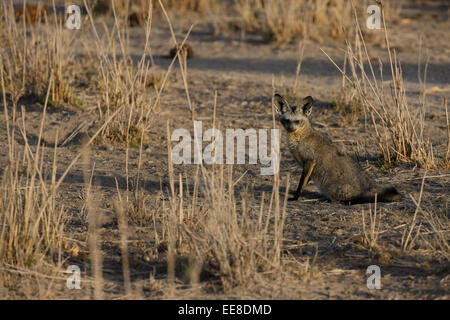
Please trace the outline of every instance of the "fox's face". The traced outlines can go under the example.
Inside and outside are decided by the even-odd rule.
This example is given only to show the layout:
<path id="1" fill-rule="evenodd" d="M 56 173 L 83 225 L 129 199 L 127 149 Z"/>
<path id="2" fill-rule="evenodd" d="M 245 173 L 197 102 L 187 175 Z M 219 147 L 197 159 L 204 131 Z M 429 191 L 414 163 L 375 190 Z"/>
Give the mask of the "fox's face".
<path id="1" fill-rule="evenodd" d="M 288 102 L 280 95 L 277 93 L 274 97 L 275 103 L 278 108 L 280 112 L 280 117 L 279 119 L 284 128 L 289 132 L 294 132 L 303 127 L 310 124 L 308 118 L 311 113 L 312 109 L 313 99 L 309 96 L 304 98 L 301 103 L 301 106 L 290 106 Z"/>

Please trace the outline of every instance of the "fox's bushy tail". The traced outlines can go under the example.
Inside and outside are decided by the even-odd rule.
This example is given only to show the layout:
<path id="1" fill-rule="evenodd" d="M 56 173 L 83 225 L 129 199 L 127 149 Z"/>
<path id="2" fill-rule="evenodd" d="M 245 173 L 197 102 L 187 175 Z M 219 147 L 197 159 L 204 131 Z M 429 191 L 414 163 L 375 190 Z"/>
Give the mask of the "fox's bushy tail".
<path id="1" fill-rule="evenodd" d="M 400 194 L 396 189 L 395 187 L 389 186 L 388 187 L 384 187 L 380 190 L 371 191 L 366 194 L 360 196 L 349 201 L 349 204 L 370 203 L 374 203 L 376 198 L 377 203 L 378 202 L 392 202 L 397 201 L 401 198 Z"/>

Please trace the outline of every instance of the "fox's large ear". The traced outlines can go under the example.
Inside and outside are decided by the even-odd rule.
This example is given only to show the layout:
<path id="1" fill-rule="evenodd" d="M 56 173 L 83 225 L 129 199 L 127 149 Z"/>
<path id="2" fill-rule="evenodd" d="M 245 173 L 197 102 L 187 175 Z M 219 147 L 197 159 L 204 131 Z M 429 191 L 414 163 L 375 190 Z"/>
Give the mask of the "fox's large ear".
<path id="1" fill-rule="evenodd" d="M 302 105 L 303 105 L 301 109 L 305 116 L 309 117 L 312 111 L 313 102 L 313 98 L 310 96 L 306 96 L 302 101 Z"/>
<path id="2" fill-rule="evenodd" d="M 275 104 L 282 114 L 292 110 L 289 104 L 280 94 L 276 93 L 275 92 L 274 98 Z"/>

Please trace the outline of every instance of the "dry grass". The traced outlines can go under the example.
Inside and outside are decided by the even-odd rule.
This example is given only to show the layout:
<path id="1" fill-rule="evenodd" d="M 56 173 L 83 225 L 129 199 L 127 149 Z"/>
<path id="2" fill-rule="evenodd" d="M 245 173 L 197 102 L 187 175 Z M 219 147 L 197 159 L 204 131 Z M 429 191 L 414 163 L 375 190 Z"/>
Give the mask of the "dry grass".
<path id="1" fill-rule="evenodd" d="M 362 212 L 362 220 L 363 234 L 364 238 L 362 242 L 371 250 L 377 250 L 379 245 L 377 241 L 380 233 L 382 209 L 377 210 L 377 203 L 375 200 L 373 211 L 370 205 L 368 212 L 369 223 L 369 227 L 366 226 L 366 214 L 363 207 Z"/>
<path id="2" fill-rule="evenodd" d="M 8 165 L 4 169 L 1 184 L 1 200 L 0 204 L 1 218 L 0 249 L 0 260 L 5 266 L 28 267 L 40 265 L 45 257 L 52 257 L 55 263 L 60 252 L 64 223 L 64 206 L 58 205 L 56 189 L 56 159 L 57 149 L 55 148 L 53 155 L 53 162 L 51 167 L 50 183 L 45 175 L 48 170 L 45 165 L 45 149 L 40 146 L 41 135 L 35 149 L 27 141 L 25 121 L 25 110 L 22 108 L 21 119 L 17 119 L 17 105 L 12 105 L 12 115 L 6 98 L 5 78 L 2 66 L 0 63 L 1 77 L 1 86 L 3 94 L 4 115 L 7 120 L 8 150 Z M 43 114 L 40 127 L 41 134 L 44 127 L 46 110 L 53 80 L 51 77 L 45 101 Z M 23 148 L 19 147 L 16 141 L 18 133 L 24 140 L 25 144 Z M 16 132 L 16 126 L 20 127 L 20 133 Z"/>
<path id="3" fill-rule="evenodd" d="M 111 1 L 111 8 L 114 18 L 114 27 L 110 30 L 104 22 L 103 27 L 104 34 L 101 39 L 96 28 L 92 14 L 86 2 L 85 6 L 87 7 L 92 29 L 92 38 L 97 48 L 95 58 L 98 62 L 99 68 L 98 72 L 101 76 L 100 84 L 101 100 L 98 106 L 99 116 L 101 120 L 108 118 L 111 114 L 120 108 L 121 110 L 118 115 L 104 130 L 98 138 L 96 142 L 101 144 L 111 142 L 136 148 L 149 145 L 149 140 L 146 132 L 153 123 L 154 115 L 159 109 L 161 95 L 169 83 L 169 76 L 176 60 L 185 60 L 176 53 L 172 58 L 172 62 L 166 71 L 162 72 L 154 67 L 150 43 L 150 37 L 153 18 L 153 9 L 161 10 L 163 3 L 157 3 L 154 7 L 152 2 L 146 2 L 145 27 L 145 40 L 141 56 L 138 61 L 133 61 L 132 57 L 128 51 L 129 36 L 128 21 L 128 15 L 123 13 L 124 8 L 128 10 L 126 5 Z"/>
<path id="4" fill-rule="evenodd" d="M 63 206 L 57 203 L 56 171 L 57 147 L 53 152 L 53 158 L 50 168 L 46 163 L 45 148 L 41 146 L 41 138 L 45 123 L 47 105 L 71 101 L 71 92 L 65 66 L 72 61 L 73 55 L 68 48 L 73 42 L 73 38 L 63 32 L 60 20 L 50 24 L 48 15 L 37 18 L 28 14 L 15 14 L 10 3 L 2 2 L 0 9 L 2 29 L 0 37 L 5 41 L 0 53 L 1 90 L 8 141 L 7 150 L 8 164 L 2 173 L 0 212 L 1 210 L 0 260 L 4 266 L 10 267 L 27 268 L 41 266 L 43 262 L 53 264 L 60 263 L 62 238 L 65 223 Z M 28 142 L 26 126 L 26 108 L 19 109 L 19 100 L 24 96 L 37 96 L 43 105 L 43 110 L 39 135 L 36 146 Z M 37 27 L 30 25 L 30 21 L 41 21 L 41 17 L 45 23 Z M 16 142 L 18 138 L 24 141 L 23 147 Z M 40 16 L 40 11 L 35 14 Z"/>
<path id="5" fill-rule="evenodd" d="M 139 262 L 129 260 L 126 239 L 132 238 L 146 244 L 144 248 L 134 252 L 133 256 L 142 254 L 145 261 L 159 270 L 165 270 L 150 275 L 149 287 L 152 292 L 158 292 L 168 298 L 185 296 L 192 290 L 194 295 L 202 295 L 209 290 L 230 294 L 241 291 L 250 294 L 261 288 L 268 291 L 275 290 L 281 281 L 307 281 L 320 278 L 321 272 L 315 264 L 318 248 L 313 258 L 299 259 L 291 254 L 291 250 L 285 247 L 287 241 L 283 238 L 286 216 L 287 192 L 281 196 L 280 187 L 281 182 L 279 175 L 273 176 L 273 190 L 268 194 L 262 193 L 259 205 L 251 205 L 254 199 L 253 191 L 247 188 L 242 189 L 239 182 L 244 176 L 236 176 L 232 166 L 214 165 L 207 167 L 197 166 L 194 174 L 176 174 L 170 158 L 171 148 L 169 143 L 168 176 L 169 183 L 166 190 L 162 188 L 156 200 L 143 191 L 139 179 L 139 168 L 135 177 L 126 176 L 126 180 L 133 181 L 131 191 L 120 191 L 118 187 L 114 206 L 119 227 L 121 242 L 122 265 L 127 296 L 133 296 L 137 294 L 133 289 L 129 289 L 128 279 L 131 265 Z M 129 235 L 128 225 L 136 230 L 149 229 L 148 233 L 141 235 Z M 289 190 L 289 177 L 285 181 L 286 190 Z"/>
<path id="6" fill-rule="evenodd" d="M 14 100 L 10 103 L 7 98 L 8 90 L 5 86 L 5 75 L 3 65 L 0 63 L 0 85 L 4 110 L 4 117 L 6 122 L 7 146 L 7 165 L 3 171 L 0 186 L 1 193 L 0 204 L 0 259 L 2 266 L 0 273 L 2 280 L 8 279 L 10 274 L 18 274 L 32 277 L 39 283 L 40 279 L 55 279 L 66 280 L 58 275 L 65 260 L 66 251 L 75 250 L 67 246 L 65 231 L 68 216 L 64 206 L 60 201 L 60 192 L 59 188 L 69 172 L 82 155 L 86 155 L 88 147 L 117 114 L 112 114 L 90 139 L 57 179 L 57 170 L 58 149 L 56 142 L 51 157 L 51 167 L 47 162 L 46 149 L 42 141 L 42 137 L 45 126 L 48 102 L 54 84 L 53 75 L 49 80 L 49 85 L 45 98 L 39 132 L 36 145 L 30 144 L 27 137 L 26 112 L 24 107 L 19 114 Z M 95 297 L 101 298 L 101 289 L 98 278 L 98 272 L 102 272 L 101 260 L 99 260 L 98 247 L 101 243 L 95 235 L 98 224 L 98 214 L 93 209 L 90 199 L 89 184 L 88 185 L 88 208 L 91 238 L 91 250 L 94 269 L 97 273 L 94 284 L 96 291 Z M 40 298 L 46 298 L 52 285 L 52 281 L 47 289 L 39 293 Z M 18 140 L 24 143 L 19 145 Z"/>
<path id="7" fill-rule="evenodd" d="M 230 20 L 234 25 L 247 33 L 262 32 L 271 41 L 275 44 L 280 44 L 289 42 L 299 37 L 309 38 L 322 43 L 328 36 L 337 39 L 342 39 L 344 35 L 344 29 L 352 27 L 350 22 L 352 16 L 350 3 L 343 1 L 327 1 L 318 0 L 314 1 L 304 0 L 288 0 L 284 1 L 272 0 L 234 0 L 233 16 L 239 18 Z"/>
<path id="8" fill-rule="evenodd" d="M 74 102 L 74 93 L 71 87 L 71 80 L 76 73 L 75 54 L 73 49 L 77 44 L 75 34 L 64 28 L 62 18 L 55 15 L 44 16 L 42 24 L 31 24 L 26 19 L 27 14 L 19 16 L 16 21 L 11 3 L 3 1 L 0 8 L 0 17 L 2 28 L 0 37 L 6 43 L 0 50 L 0 54 L 5 72 L 5 88 L 11 94 L 10 98 L 17 102 L 22 96 L 35 96 L 42 104 L 49 86 L 49 79 L 53 76 L 54 82 L 49 98 L 49 105 L 57 105 Z"/>
<path id="9" fill-rule="evenodd" d="M 232 29 L 238 29 L 243 33 L 262 33 L 266 39 L 274 44 L 279 45 L 290 42 L 300 37 L 304 39 L 308 38 L 321 43 L 330 38 L 342 40 L 353 28 L 352 20 L 353 14 L 350 1 L 330 0 L 235 0 L 228 1 L 208 0 L 167 0 L 162 2 L 166 9 L 174 11 L 190 11 L 209 15 L 213 18 L 212 22 L 216 33 L 225 33 Z M 144 25 L 151 0 L 113 0 L 100 1 L 100 11 L 107 11 L 112 12 L 112 3 L 114 3 L 117 13 L 128 18 L 130 26 Z M 398 4 L 389 4 L 384 6 L 390 20 L 395 20 L 401 8 Z M 358 3 L 359 12 L 365 12 L 368 4 L 364 3 Z M 155 5 L 158 1 L 154 1 L 155 11 L 161 11 L 159 7 Z"/>
<path id="10" fill-rule="evenodd" d="M 152 7 L 148 7 L 147 19 L 145 23 L 146 37 L 141 57 L 136 65 L 127 49 L 127 44 L 129 40 L 129 34 L 126 19 L 117 15 L 116 6 L 112 6 L 114 17 L 114 25 L 111 30 L 103 23 L 104 34 L 101 39 L 96 28 L 91 11 L 85 2 L 91 22 L 92 37 L 97 49 L 95 58 L 98 62 L 98 72 L 101 76 L 100 84 L 101 100 L 98 106 L 99 116 L 101 120 L 108 118 L 116 110 L 121 109 L 116 118 L 106 127 L 98 138 L 97 143 L 111 142 L 138 148 L 141 143 L 148 144 L 148 139 L 145 132 L 151 123 L 153 114 L 157 108 L 159 100 L 155 97 L 159 95 L 167 79 L 161 80 L 158 74 L 152 71 L 151 61 L 145 58 L 151 54 L 149 41 L 152 19 Z M 159 90 L 149 94 L 147 89 L 150 85 Z"/>
<path id="11" fill-rule="evenodd" d="M 119 218 L 123 216 L 122 208 L 128 208 L 128 213 L 132 220 L 141 224 L 145 221 L 152 220 L 154 231 L 154 248 L 167 247 L 166 257 L 167 261 L 167 278 L 169 286 L 174 284 L 177 277 L 194 286 L 206 277 L 219 280 L 222 290 L 228 291 L 236 287 L 247 288 L 270 277 L 276 277 L 280 272 L 285 273 L 283 254 L 283 233 L 287 195 L 285 197 L 282 209 L 279 192 L 280 179 L 277 174 L 274 178 L 274 185 L 270 198 L 265 201 L 264 194 L 259 208 L 248 207 L 246 201 L 250 194 L 244 193 L 238 199 L 236 185 L 241 178 L 234 179 L 232 166 L 214 165 L 209 168 L 198 166 L 192 182 L 186 177 L 176 177 L 171 159 L 171 146 L 168 142 L 169 199 L 157 205 L 160 210 L 148 212 L 144 194 L 139 191 L 139 179 L 135 183 L 134 197 L 118 194 L 118 204 L 115 209 Z M 189 108 L 194 120 L 194 108 L 190 102 L 187 80 L 186 58 L 179 49 L 177 54 L 184 83 Z M 170 18 L 162 8 L 171 29 L 173 41 L 177 47 L 182 48 L 182 45 L 177 45 Z M 170 141 L 169 124 L 168 125 L 168 141 Z M 214 104 L 214 116 L 216 108 Z"/>
<path id="12" fill-rule="evenodd" d="M 345 125 L 349 124 L 353 125 L 360 118 L 363 113 L 363 105 L 356 90 L 351 87 L 344 87 L 340 92 L 337 98 L 332 102 L 333 108 L 339 116 L 341 120 L 341 122 Z"/>
<path id="13" fill-rule="evenodd" d="M 432 252 L 436 253 L 440 256 L 444 258 L 448 262 L 450 262 L 450 254 L 449 235 L 450 231 L 448 218 L 440 217 L 436 214 L 428 210 L 424 213 L 425 217 L 425 221 L 427 222 L 428 226 L 425 227 L 424 230 L 420 236 L 425 242 L 428 246 Z M 431 235 L 427 237 L 423 234 Z"/>
<path id="14" fill-rule="evenodd" d="M 167 271 L 167 285 L 173 285 L 180 280 L 195 287 L 204 281 L 213 282 L 226 292 L 238 288 L 250 290 L 255 284 L 267 283 L 283 274 L 295 274 L 287 267 L 291 259 L 283 253 L 283 233 L 286 211 L 286 195 L 282 201 L 279 194 L 280 179 L 277 174 L 274 178 L 273 189 L 269 196 L 262 194 L 260 207 L 249 206 L 247 202 L 252 195 L 235 187 L 242 177 L 233 177 L 233 166 L 215 165 L 208 168 L 198 166 L 194 177 L 188 179 L 188 175 L 176 175 L 170 158 L 171 148 L 169 143 L 168 148 L 169 195 L 167 200 L 163 199 L 156 206 L 156 211 L 151 205 L 146 205 L 150 200 L 139 189 L 140 182 L 136 182 L 133 197 L 118 191 L 116 210 L 122 233 L 127 223 L 123 219 L 125 212 L 133 224 L 145 226 L 152 225 L 153 239 L 145 241 L 152 243 L 154 260 L 160 254 L 165 252 Z M 307 262 L 303 269 L 294 271 L 305 278 L 310 276 L 311 263 Z M 289 188 L 289 178 L 285 186 Z"/>
<path id="15" fill-rule="evenodd" d="M 263 281 L 275 277 L 276 273 L 285 272 L 285 261 L 282 254 L 283 248 L 282 238 L 285 216 L 285 204 L 281 207 L 276 180 L 273 191 L 268 199 L 262 198 L 260 208 L 254 208 L 247 206 L 248 194 L 244 193 L 239 197 L 234 196 L 238 192 L 235 188 L 236 182 L 239 178 L 233 178 L 231 167 L 226 170 L 221 166 L 216 169 L 199 168 L 193 182 L 185 181 L 181 177 L 177 179 L 173 176 L 173 170 L 169 168 L 171 175 L 169 206 L 166 212 L 159 213 L 168 216 L 163 225 L 164 236 L 160 236 L 161 241 L 165 241 L 169 247 L 169 274 L 175 274 L 175 263 L 170 261 L 174 256 L 189 258 L 185 276 L 193 283 L 197 283 L 201 277 L 212 277 L 220 280 L 220 286 L 226 291 L 236 287 L 247 288 L 259 281 Z M 177 191 L 175 183 L 178 180 Z M 195 191 L 190 194 L 190 189 Z"/>
<path id="16" fill-rule="evenodd" d="M 351 84 L 353 92 L 357 92 L 356 99 L 363 104 L 365 114 L 370 116 L 384 162 L 390 166 L 396 162 L 412 162 L 424 167 L 432 167 L 436 165 L 430 141 L 426 136 L 424 128 L 425 114 L 425 97 L 421 98 L 422 104 L 420 108 L 412 108 L 407 101 L 406 93 L 403 81 L 401 65 L 398 59 L 395 50 L 391 50 L 384 14 L 382 13 L 385 38 L 390 65 L 390 71 L 389 89 L 385 88 L 386 82 L 383 77 L 382 62 L 378 58 L 379 73 L 377 78 L 375 68 L 372 61 L 377 60 L 370 56 L 359 24 L 356 22 L 356 36 L 353 45 L 346 39 L 346 54 L 350 70 L 349 75 L 342 69 L 325 53 L 335 66 L 340 70 L 344 77 L 343 82 L 347 81 Z M 365 61 L 368 61 L 369 73 L 366 68 Z M 354 10 L 355 18 L 358 15 Z"/>
<path id="17" fill-rule="evenodd" d="M 8 145 L 7 158 L 8 164 L 2 172 L 0 209 L 2 213 L 0 223 L 0 260 L 3 266 L 2 271 L 28 274 L 28 270 L 46 270 L 44 275 L 36 271 L 36 277 L 54 277 L 62 266 L 66 241 L 64 236 L 67 216 L 64 205 L 59 202 L 59 187 L 69 171 L 85 151 L 80 152 L 57 180 L 57 160 L 58 150 L 56 142 L 51 159 L 51 166 L 48 165 L 42 138 L 46 120 L 47 108 L 51 104 L 70 102 L 68 71 L 72 76 L 76 73 L 70 68 L 74 54 L 69 50 L 75 36 L 66 34 L 62 26 L 62 20 L 54 15 L 54 24 L 46 20 L 44 25 L 32 26 L 27 23 L 16 24 L 11 6 L 2 2 L 2 11 L 4 27 L 2 36 L 7 39 L 7 46 L 3 47 L 0 61 L 1 89 Z M 25 95 L 37 95 L 43 103 L 39 134 L 35 145 L 28 142 L 26 112 L 24 107 L 19 110 L 18 102 Z M 86 144 L 90 145 L 118 113 L 120 108 L 104 119 L 104 123 Z M 101 265 L 97 262 L 94 269 L 101 271 Z M 19 139 L 24 144 L 17 144 Z"/>
<path id="18" fill-rule="evenodd" d="M 346 76 L 348 59 L 346 53 L 344 60 L 343 70 L 342 77 L 342 83 L 340 91 L 338 95 L 332 103 L 334 109 L 340 117 L 341 121 L 344 125 L 349 124 L 355 124 L 359 119 L 363 112 L 364 108 L 357 89 L 354 86 L 347 84 Z"/>
<path id="19" fill-rule="evenodd" d="M 159 1 L 149 0 L 98 0 L 92 7 L 94 13 L 102 14 L 110 12 L 109 13 L 114 14 L 114 10 L 117 15 L 128 18 L 130 23 L 134 23 L 137 25 L 145 25 L 145 21 L 148 17 L 149 8 L 152 4 L 156 13 L 161 11 L 160 7 L 156 5 Z M 188 11 L 201 13 L 205 13 L 216 7 L 216 0 L 164 0 L 163 3 L 166 9 L 174 11 L 179 11 L 183 12 Z"/>

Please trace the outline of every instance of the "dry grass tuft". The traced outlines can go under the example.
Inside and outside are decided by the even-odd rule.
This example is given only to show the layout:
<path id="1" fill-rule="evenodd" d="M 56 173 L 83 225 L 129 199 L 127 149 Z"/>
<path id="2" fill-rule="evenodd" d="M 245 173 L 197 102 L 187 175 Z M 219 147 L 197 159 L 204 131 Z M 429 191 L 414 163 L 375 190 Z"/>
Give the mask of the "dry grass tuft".
<path id="1" fill-rule="evenodd" d="M 125 208 L 127 216 L 133 224 L 153 226 L 153 260 L 163 252 L 167 260 L 167 281 L 173 284 L 176 278 L 193 286 L 205 281 L 217 281 L 225 292 L 237 288 L 250 288 L 258 283 L 264 283 L 283 274 L 296 274 L 287 267 L 290 260 L 283 252 L 283 233 L 286 210 L 286 198 L 281 203 L 278 189 L 280 184 L 278 176 L 274 177 L 274 189 L 268 198 L 263 193 L 260 206 L 255 208 L 247 204 L 247 200 L 250 196 L 246 191 L 240 192 L 236 187 L 241 177 L 233 177 L 233 170 L 231 166 L 218 165 L 208 168 L 198 166 L 192 179 L 185 175 L 175 175 L 171 162 L 169 150 L 169 197 L 158 205 L 156 211 L 150 210 L 144 193 L 140 192 L 138 188 L 134 190 L 134 197 L 128 197 L 119 193 L 116 209 L 119 217 L 124 215 L 121 208 Z M 307 263 L 301 271 L 295 270 L 303 277 L 309 277 L 311 265 Z"/>
<path id="2" fill-rule="evenodd" d="M 341 121 L 344 125 L 349 124 L 355 124 L 360 117 L 363 113 L 363 105 L 356 90 L 347 87 L 340 91 L 340 94 L 332 104 L 333 108 L 340 117 Z"/>
<path id="3" fill-rule="evenodd" d="M 364 107 L 358 92 L 356 88 L 352 86 L 347 84 L 346 78 L 347 62 L 347 54 L 344 59 L 342 82 L 341 88 L 339 94 L 336 98 L 332 103 L 333 108 L 340 117 L 341 121 L 344 125 L 347 124 L 355 124 L 362 114 L 364 109 Z"/>
<path id="4" fill-rule="evenodd" d="M 183 188 L 181 184 L 178 194 L 172 193 L 171 200 L 170 213 L 180 226 L 170 234 L 177 237 L 176 246 L 178 253 L 184 256 L 193 257 L 196 264 L 203 266 L 203 270 L 220 279 L 222 285 L 225 290 L 238 286 L 247 286 L 264 273 L 269 274 L 282 271 L 282 237 L 284 224 L 285 210 L 280 209 L 276 186 L 274 189 L 269 206 L 265 207 L 264 203 L 258 208 L 247 207 L 246 200 L 248 195 L 244 193 L 240 199 L 235 198 L 235 185 L 230 170 L 226 179 L 223 168 L 219 167 L 217 172 L 207 172 L 202 168 L 202 179 L 206 185 L 200 186 L 198 198 L 191 198 L 189 194 L 183 195 Z M 194 180 L 194 189 L 198 182 Z M 200 202 L 200 197 L 205 200 Z"/>
<path id="5" fill-rule="evenodd" d="M 118 114 L 102 132 L 97 139 L 97 143 L 113 142 L 131 147 L 139 147 L 142 142 L 145 146 L 149 142 L 146 132 L 153 118 L 153 114 L 158 107 L 159 95 L 167 82 L 167 76 L 162 80 L 159 73 L 154 72 L 150 60 L 145 58 L 151 54 L 149 39 L 150 35 L 152 18 L 152 6 L 149 7 L 145 26 L 146 30 L 146 37 L 142 55 L 138 62 L 133 61 L 127 46 L 129 34 L 127 30 L 127 20 L 117 14 L 115 6 L 113 4 L 114 24 L 111 30 L 104 24 L 104 35 L 101 39 L 92 18 L 92 12 L 88 7 L 88 12 L 91 22 L 93 37 L 97 49 L 95 58 L 98 62 L 98 72 L 101 76 L 99 88 L 101 93 L 101 101 L 98 106 L 99 116 L 101 120 L 109 118 L 114 111 L 121 109 Z M 156 89 L 151 93 L 146 89 L 150 86 Z"/>
<path id="6" fill-rule="evenodd" d="M 349 2 L 332 0 L 328 1 L 288 0 L 284 1 L 272 0 L 234 0 L 233 15 L 239 18 L 230 20 L 232 24 L 246 32 L 262 32 L 271 41 L 275 44 L 280 44 L 289 42 L 299 37 L 310 38 L 320 42 L 323 42 L 327 36 L 337 39 L 343 39 L 343 28 L 349 28 L 352 14 Z"/>
<path id="7" fill-rule="evenodd" d="M 36 148 L 32 147 L 28 142 L 26 134 L 25 117 L 25 109 L 21 113 L 21 119 L 17 119 L 17 105 L 13 103 L 11 115 L 6 97 L 5 76 L 2 65 L 0 62 L 1 78 L 1 86 L 3 94 L 4 114 L 6 122 L 8 141 L 8 164 L 4 169 L 1 182 L 0 210 L 1 214 L 0 223 L 0 261 L 4 266 L 26 268 L 41 264 L 46 257 L 50 257 L 50 262 L 56 263 L 61 254 L 60 249 L 65 222 L 63 217 L 64 207 L 58 204 L 56 190 L 56 146 L 54 150 L 52 167 L 50 169 L 50 182 L 46 176 L 49 169 L 45 165 L 45 149 L 40 146 L 41 137 L 44 126 L 47 105 L 50 94 L 53 79 L 50 79 L 50 86 L 47 91 L 40 128 L 40 134 Z M 24 141 L 23 149 L 17 144 L 16 139 L 19 134 Z M 20 128 L 18 133 L 16 128 Z"/>
<path id="8" fill-rule="evenodd" d="M 377 251 L 379 247 L 378 239 L 380 232 L 381 223 L 382 209 L 377 210 L 377 203 L 375 201 L 373 211 L 370 204 L 368 212 L 369 224 L 368 228 L 366 225 L 366 215 L 363 207 L 362 212 L 362 216 L 363 238 L 362 243 L 371 250 Z"/>
<path id="9" fill-rule="evenodd" d="M 70 84 L 72 75 L 76 74 L 75 54 L 73 49 L 76 45 L 76 33 L 64 28 L 62 17 L 45 15 L 42 20 L 46 23 L 34 26 L 26 23 L 25 15 L 15 18 L 13 9 L 10 3 L 4 2 L 0 5 L 0 18 L 2 25 L 0 36 L 6 43 L 0 50 L 0 55 L 5 73 L 5 87 L 11 98 L 17 101 L 23 96 L 35 96 L 42 104 L 49 87 L 49 79 L 53 76 L 54 82 L 49 98 L 49 105 L 59 105 L 65 103 L 73 103 L 74 95 Z"/>
<path id="10" fill-rule="evenodd" d="M 430 141 L 426 136 L 424 128 L 425 114 L 425 97 L 422 97 L 422 105 L 418 108 L 412 108 L 407 100 L 403 79 L 401 65 L 398 59 L 395 50 L 391 50 L 386 24 L 382 13 L 383 18 L 385 39 L 390 63 L 390 83 L 389 91 L 385 88 L 386 82 L 383 78 L 382 63 L 378 58 L 379 68 L 379 79 L 377 78 L 373 62 L 374 58 L 369 55 L 365 41 L 358 23 L 356 23 L 356 37 L 353 45 L 346 39 L 346 54 L 351 75 L 347 75 L 346 71 L 337 66 L 335 62 L 324 52 L 333 64 L 340 70 L 344 77 L 343 82 L 348 81 L 352 87 L 352 91 L 357 91 L 357 96 L 352 92 L 352 97 L 356 97 L 357 101 L 362 103 L 365 114 L 370 116 L 377 140 L 384 162 L 390 166 L 395 162 L 405 162 L 414 163 L 424 167 L 432 167 L 436 165 Z M 368 61 L 369 73 L 366 68 L 364 61 Z M 357 14 L 355 9 L 354 13 L 357 21 Z"/>

